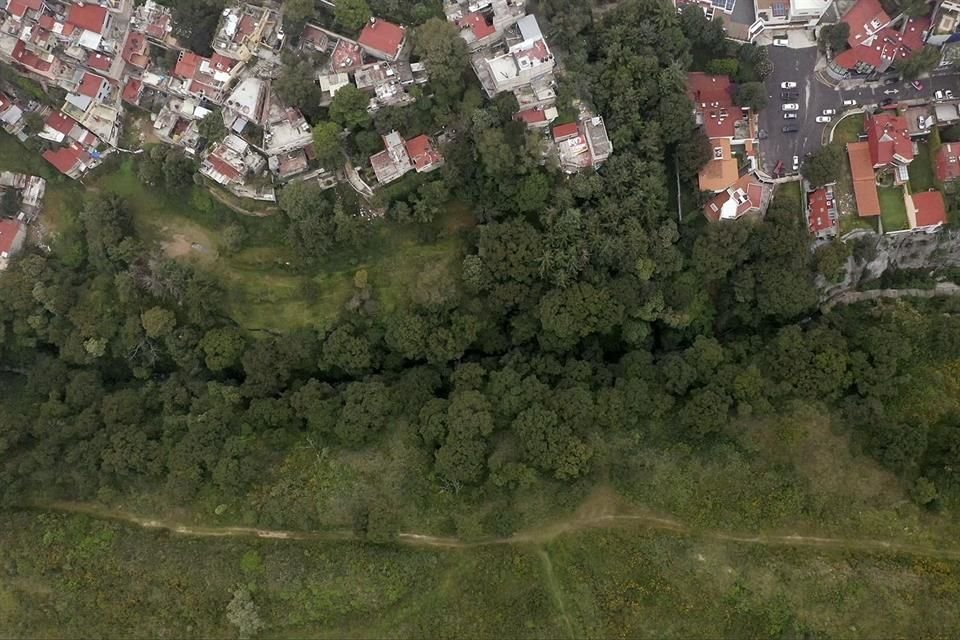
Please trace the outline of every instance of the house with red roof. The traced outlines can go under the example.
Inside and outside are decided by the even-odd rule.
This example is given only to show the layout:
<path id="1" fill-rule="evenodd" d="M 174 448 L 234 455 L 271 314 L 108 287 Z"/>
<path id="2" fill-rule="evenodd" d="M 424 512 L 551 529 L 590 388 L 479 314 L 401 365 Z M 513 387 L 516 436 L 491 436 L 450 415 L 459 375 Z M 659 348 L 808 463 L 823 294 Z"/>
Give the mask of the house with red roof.
<path id="1" fill-rule="evenodd" d="M 371 18 L 369 22 L 365 25 L 357 40 L 360 46 L 371 56 L 392 62 L 398 59 L 406 41 L 406 28 L 378 18 Z"/>
<path id="2" fill-rule="evenodd" d="M 928 191 L 915 193 L 910 196 L 913 202 L 913 211 L 908 206 L 908 219 L 910 217 L 911 229 L 918 229 L 931 230 L 947 223 L 946 207 L 942 193 L 936 189 Z"/>
<path id="3" fill-rule="evenodd" d="M 502 37 L 505 31 L 526 14 L 523 0 L 486 0 L 486 2 L 476 2 L 465 0 L 446 0 L 444 8 L 447 20 L 459 28 L 461 38 L 467 43 L 469 50 L 474 51 L 494 43 Z"/>
<path id="4" fill-rule="evenodd" d="M 145 34 L 150 39 L 169 46 L 172 32 L 172 14 L 169 8 L 159 4 L 153 0 L 147 0 L 142 4 L 136 6 L 131 17 L 131 26 L 134 31 Z"/>
<path id="5" fill-rule="evenodd" d="M 935 173 L 938 181 L 942 183 L 952 182 L 960 179 L 960 143 L 955 142 L 943 144 L 937 152 L 935 158 Z"/>
<path id="6" fill-rule="evenodd" d="M 559 113 L 555 106 L 549 107 L 536 107 L 519 111 L 513 115 L 513 120 L 522 122 L 530 128 L 542 128 L 547 127 L 558 117 Z"/>
<path id="7" fill-rule="evenodd" d="M 836 55 L 827 67 L 832 76 L 841 79 L 849 73 L 868 74 L 875 72 L 883 72 L 912 56 L 924 47 L 924 34 L 929 30 L 930 22 L 929 17 L 907 18 L 900 27 L 886 26 L 866 37 L 846 50 Z M 851 42 L 855 38 L 851 30 Z"/>
<path id="8" fill-rule="evenodd" d="M 61 112 L 52 112 L 47 117 L 44 123 L 44 128 L 37 136 L 58 144 L 70 141 L 77 143 L 85 147 L 92 148 L 99 144 L 99 140 L 90 132 L 80 125 L 74 120 Z"/>
<path id="9" fill-rule="evenodd" d="M 9 259 L 19 253 L 23 246 L 26 238 L 26 225 L 16 219 L 0 218 L 0 271 L 5 270 L 9 265 Z"/>
<path id="10" fill-rule="evenodd" d="M 37 14 L 42 8 L 43 4 L 43 0 L 7 0 L 5 8 L 9 15 L 16 21 L 21 21 L 25 18 L 30 19 L 35 19 Z"/>
<path id="11" fill-rule="evenodd" d="M 174 81 L 169 84 L 170 91 L 180 94 L 206 98 L 217 104 L 222 104 L 227 87 L 236 72 L 240 67 L 235 60 L 215 54 L 210 60 L 190 51 L 181 51 L 172 74 Z"/>
<path id="12" fill-rule="evenodd" d="M 113 60 L 112 58 L 104 54 L 97 52 L 90 52 L 87 57 L 86 62 L 87 66 L 95 70 L 102 72 L 108 72 L 112 66 Z"/>
<path id="13" fill-rule="evenodd" d="M 136 68 L 142 70 L 147 69 L 150 63 L 149 48 L 149 44 L 145 34 L 134 31 L 130 31 L 127 36 L 122 48 L 121 55 L 124 61 Z"/>
<path id="14" fill-rule="evenodd" d="M 139 106 L 139 102 L 143 91 L 143 84 L 141 80 L 137 78 L 130 77 L 127 80 L 122 91 L 122 100 L 132 105 Z"/>
<path id="15" fill-rule="evenodd" d="M 717 194 L 704 205 L 703 212 L 710 221 L 731 220 L 736 220 L 745 216 L 762 214 L 768 206 L 772 193 L 771 187 L 755 178 L 753 174 L 747 173 L 725 190 Z"/>
<path id="16" fill-rule="evenodd" d="M 91 104 L 105 102 L 112 92 L 112 86 L 107 79 L 91 72 L 84 72 L 75 92 L 67 95 L 66 102 L 79 110 L 80 114 L 84 113 L 90 108 Z M 77 113 L 77 117 L 82 117 Z"/>
<path id="17" fill-rule="evenodd" d="M 17 67 L 41 77 L 46 80 L 55 82 L 63 65 L 56 57 L 49 53 L 38 55 L 22 40 L 17 40 L 10 54 L 11 61 Z"/>
<path id="18" fill-rule="evenodd" d="M 850 163 L 854 194 L 859 217 L 875 217 L 881 214 L 879 198 L 876 186 L 876 178 L 869 142 L 847 143 L 847 151 Z"/>
<path id="19" fill-rule="evenodd" d="M 76 179 L 80 178 L 86 171 L 89 167 L 91 159 L 90 155 L 74 142 L 68 146 L 53 150 L 47 150 L 41 156 L 61 172 L 71 178 Z"/>
<path id="20" fill-rule="evenodd" d="M 432 171 L 442 166 L 444 161 L 442 155 L 434 147 L 430 139 L 425 135 L 419 135 L 405 142 L 405 146 L 407 153 L 414 168 L 418 173 L 424 173 Z"/>
<path id="21" fill-rule="evenodd" d="M 826 186 L 809 193 L 807 199 L 807 220 L 810 233 L 817 238 L 826 238 L 836 236 L 838 229 L 838 214 L 832 186 Z"/>
<path id="22" fill-rule="evenodd" d="M 914 159 L 913 143 L 910 137 L 909 129 L 905 117 L 886 112 L 875 115 L 866 115 L 865 126 L 871 161 L 874 169 L 880 169 L 889 168 L 894 170 L 895 179 L 898 184 L 908 180 L 907 167 Z"/>
<path id="23" fill-rule="evenodd" d="M 735 88 L 728 76 L 706 74 L 701 72 L 690 72 L 687 78 L 687 93 L 694 106 L 695 121 L 711 141 L 712 157 L 698 175 L 700 191 L 723 192 L 740 179 L 740 163 L 735 154 L 738 150 L 749 158 L 755 157 L 756 147 L 752 114 L 749 109 L 736 106 L 733 99 Z"/>
<path id="24" fill-rule="evenodd" d="M 82 3 L 70 4 L 67 9 L 67 14 L 66 23 L 71 25 L 77 28 L 97 34 L 104 35 L 111 22 L 111 17 L 107 8 L 93 3 Z"/>
<path id="25" fill-rule="evenodd" d="M 576 122 L 562 124 L 554 127 L 552 132 L 554 144 L 561 168 L 568 173 L 575 173 L 584 169 L 598 167 L 612 154 L 612 145 L 607 134 L 602 118 L 598 117 L 586 117 Z"/>

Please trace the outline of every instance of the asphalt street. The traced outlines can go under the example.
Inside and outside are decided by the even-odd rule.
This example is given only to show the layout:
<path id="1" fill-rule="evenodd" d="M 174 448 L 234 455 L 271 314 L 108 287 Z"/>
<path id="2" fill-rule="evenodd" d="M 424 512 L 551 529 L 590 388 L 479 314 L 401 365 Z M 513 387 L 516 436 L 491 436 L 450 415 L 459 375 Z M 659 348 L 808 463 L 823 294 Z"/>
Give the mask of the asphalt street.
<path id="1" fill-rule="evenodd" d="M 936 90 L 951 89 L 957 96 L 959 83 L 957 75 L 939 76 L 921 79 L 922 89 L 917 90 L 908 83 L 898 80 L 897 84 L 883 85 L 882 80 L 854 90 L 838 90 L 818 82 L 814 76 L 818 50 L 814 47 L 800 49 L 770 46 L 767 52 L 775 67 L 767 81 L 769 104 L 759 116 L 760 129 L 766 137 L 760 141 L 761 155 L 761 168 L 768 173 L 772 172 L 778 161 L 782 161 L 787 172 L 791 171 L 793 155 L 802 158 L 820 147 L 824 128 L 831 124 L 816 123 L 815 118 L 828 108 L 837 109 L 837 117 L 843 112 L 842 100 L 856 99 L 858 105 L 868 107 L 878 105 L 884 98 L 891 97 L 897 100 L 908 100 L 932 96 Z M 786 81 L 796 82 L 800 93 L 798 118 L 794 120 L 783 119 L 780 83 Z M 794 133 L 782 133 L 782 127 L 786 125 L 795 125 L 800 129 Z M 888 96 L 883 93 L 888 89 L 898 89 L 898 95 Z"/>

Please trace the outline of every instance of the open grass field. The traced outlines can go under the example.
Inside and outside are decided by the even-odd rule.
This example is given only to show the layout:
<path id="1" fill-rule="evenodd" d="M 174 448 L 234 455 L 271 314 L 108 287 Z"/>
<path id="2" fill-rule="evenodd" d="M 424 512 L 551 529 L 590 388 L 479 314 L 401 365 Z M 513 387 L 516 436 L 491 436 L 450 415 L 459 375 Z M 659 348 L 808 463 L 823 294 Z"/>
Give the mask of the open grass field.
<path id="1" fill-rule="evenodd" d="M 896 231 L 905 230 L 910 228 L 909 222 L 904 201 L 904 192 L 902 187 L 877 187 L 880 205 L 882 225 L 885 233 Z"/>

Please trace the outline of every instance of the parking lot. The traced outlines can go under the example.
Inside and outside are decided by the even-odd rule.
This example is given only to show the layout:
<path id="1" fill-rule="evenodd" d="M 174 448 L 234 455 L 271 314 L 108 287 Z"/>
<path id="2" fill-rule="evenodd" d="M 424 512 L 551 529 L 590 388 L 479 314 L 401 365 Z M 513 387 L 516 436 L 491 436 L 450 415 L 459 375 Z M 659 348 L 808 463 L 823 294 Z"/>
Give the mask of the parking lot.
<path id="1" fill-rule="evenodd" d="M 897 100 L 908 100 L 932 96 L 936 90 L 950 89 L 957 93 L 958 79 L 956 75 L 934 77 L 921 80 L 922 90 L 917 90 L 908 83 L 900 81 L 886 86 L 881 80 L 854 90 L 840 91 L 818 82 L 814 76 L 818 53 L 815 47 L 801 49 L 770 46 L 767 52 L 774 66 L 773 74 L 766 80 L 769 103 L 759 117 L 761 133 L 761 169 L 768 173 L 772 172 L 778 161 L 782 161 L 787 171 L 791 170 L 793 156 L 803 157 L 821 146 L 823 130 L 831 124 L 816 123 L 815 119 L 825 109 L 836 109 L 838 116 L 843 112 L 842 100 L 856 100 L 859 106 L 872 107 L 878 105 L 884 98 L 891 97 Z M 797 119 L 784 120 L 783 116 L 780 84 L 786 81 L 797 83 L 799 111 Z M 795 125 L 799 130 L 793 133 L 782 133 L 782 127 L 786 125 Z M 890 88 L 900 92 L 889 97 L 883 93 Z"/>

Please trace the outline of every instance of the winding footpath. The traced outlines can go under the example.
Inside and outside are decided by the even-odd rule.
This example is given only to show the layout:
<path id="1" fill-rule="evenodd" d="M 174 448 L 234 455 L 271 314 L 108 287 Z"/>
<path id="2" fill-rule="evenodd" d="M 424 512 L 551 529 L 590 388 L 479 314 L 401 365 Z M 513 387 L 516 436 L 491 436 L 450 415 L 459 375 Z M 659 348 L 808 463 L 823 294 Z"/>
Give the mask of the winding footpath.
<path id="1" fill-rule="evenodd" d="M 409 532 L 397 533 L 397 542 L 408 546 L 444 549 L 465 549 L 509 545 L 536 545 L 548 543 L 560 536 L 591 529 L 633 526 L 680 536 L 687 536 L 721 542 L 776 547 L 810 548 L 839 551 L 900 554 L 949 560 L 960 560 L 960 547 L 926 545 L 879 539 L 773 534 L 740 534 L 718 530 L 696 529 L 672 518 L 640 513 L 613 513 L 606 511 L 582 513 L 567 519 L 505 537 L 473 541 Z M 357 541 L 357 536 L 350 530 L 304 531 L 267 529 L 237 526 L 196 526 L 145 517 L 88 503 L 58 501 L 34 505 L 37 510 L 81 514 L 98 519 L 123 522 L 149 530 L 167 531 L 173 534 L 195 537 L 227 537 L 301 541 L 332 542 Z"/>

